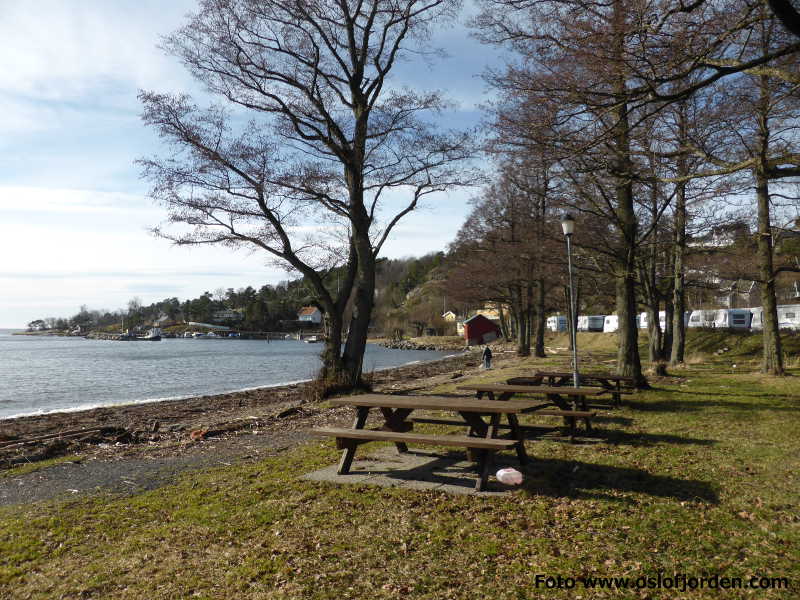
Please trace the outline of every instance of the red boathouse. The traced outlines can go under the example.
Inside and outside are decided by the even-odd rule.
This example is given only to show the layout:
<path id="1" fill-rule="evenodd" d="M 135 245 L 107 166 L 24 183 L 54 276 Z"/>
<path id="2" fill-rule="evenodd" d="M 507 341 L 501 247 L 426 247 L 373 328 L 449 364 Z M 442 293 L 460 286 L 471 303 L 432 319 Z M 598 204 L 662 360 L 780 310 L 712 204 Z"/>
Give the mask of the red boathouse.
<path id="1" fill-rule="evenodd" d="M 464 322 L 464 335 L 468 346 L 485 344 L 497 339 L 501 336 L 500 328 L 490 320 L 481 314 L 477 314 Z"/>

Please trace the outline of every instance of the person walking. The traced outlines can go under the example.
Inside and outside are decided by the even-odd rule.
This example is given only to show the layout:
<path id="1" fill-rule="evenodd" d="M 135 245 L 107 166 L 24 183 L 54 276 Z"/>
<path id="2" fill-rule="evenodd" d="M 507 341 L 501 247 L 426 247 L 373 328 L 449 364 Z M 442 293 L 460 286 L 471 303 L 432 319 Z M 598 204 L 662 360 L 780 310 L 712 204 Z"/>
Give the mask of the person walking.
<path id="1" fill-rule="evenodd" d="M 491 369 L 492 354 L 491 350 L 487 344 L 484 350 L 482 356 L 483 361 L 484 365 L 484 369 Z"/>

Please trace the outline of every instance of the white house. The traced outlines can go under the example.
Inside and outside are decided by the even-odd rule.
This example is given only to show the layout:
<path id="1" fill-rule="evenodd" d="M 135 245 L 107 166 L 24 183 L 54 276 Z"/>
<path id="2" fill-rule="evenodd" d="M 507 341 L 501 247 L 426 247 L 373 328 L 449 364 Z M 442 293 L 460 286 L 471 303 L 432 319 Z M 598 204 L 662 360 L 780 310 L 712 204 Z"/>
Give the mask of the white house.
<path id="1" fill-rule="evenodd" d="M 322 324 L 322 314 L 319 308 L 312 306 L 308 306 L 300 309 L 298 313 L 298 321 L 311 322 L 315 324 Z"/>
<path id="2" fill-rule="evenodd" d="M 243 319 L 243 315 L 240 311 L 228 309 L 222 309 L 214 312 L 212 317 L 215 322 L 230 321 L 238 321 Z"/>

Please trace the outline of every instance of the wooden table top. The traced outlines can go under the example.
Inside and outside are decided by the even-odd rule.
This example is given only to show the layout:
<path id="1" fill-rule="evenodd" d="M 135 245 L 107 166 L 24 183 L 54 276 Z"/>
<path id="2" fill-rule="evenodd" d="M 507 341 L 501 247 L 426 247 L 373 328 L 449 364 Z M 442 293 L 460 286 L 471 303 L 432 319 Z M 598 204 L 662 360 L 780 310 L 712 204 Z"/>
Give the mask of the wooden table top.
<path id="1" fill-rule="evenodd" d="M 458 386 L 458 390 L 469 390 L 481 392 L 496 392 L 500 393 L 507 392 L 518 394 L 543 395 L 553 394 L 562 395 L 579 395 L 588 396 L 599 395 L 608 393 L 607 389 L 595 387 L 586 387 L 582 386 L 577 388 L 568 386 L 541 386 L 521 385 L 499 384 L 473 384 L 469 385 Z"/>
<path id="2" fill-rule="evenodd" d="M 608 373 L 592 373 L 588 372 L 584 373 L 579 372 L 579 378 L 585 377 L 590 378 L 594 377 L 617 381 L 632 381 L 635 379 L 631 376 L 625 376 Z M 535 376 L 554 377 L 573 377 L 573 372 L 558 372 L 536 371 Z"/>
<path id="3" fill-rule="evenodd" d="M 520 413 L 539 404 L 534 400 L 517 400 L 503 401 L 479 400 L 472 397 L 428 396 L 406 396 L 386 394 L 366 394 L 333 399 L 329 401 L 332 406 L 351 406 L 414 409 L 493 413 Z"/>

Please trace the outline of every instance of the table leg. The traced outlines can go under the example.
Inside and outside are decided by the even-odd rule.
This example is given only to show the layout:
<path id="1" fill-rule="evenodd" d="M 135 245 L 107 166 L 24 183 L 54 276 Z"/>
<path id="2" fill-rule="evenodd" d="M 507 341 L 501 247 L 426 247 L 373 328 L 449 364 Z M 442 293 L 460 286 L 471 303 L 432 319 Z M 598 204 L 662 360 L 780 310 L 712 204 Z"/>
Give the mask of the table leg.
<path id="1" fill-rule="evenodd" d="M 487 426 L 480 416 L 474 413 L 464 412 L 459 413 L 462 417 L 469 425 L 469 429 L 468 436 L 475 437 L 485 437 L 487 430 Z M 467 456 L 468 460 L 477 462 L 480 461 L 481 451 L 471 448 L 467 448 Z"/>
<path id="2" fill-rule="evenodd" d="M 517 440 L 517 446 L 515 447 L 518 459 L 521 465 L 527 464 L 528 460 L 524 444 L 524 436 L 518 422 L 517 415 L 508 412 L 507 417 L 513 438 Z"/>
<path id="3" fill-rule="evenodd" d="M 389 408 L 381 408 L 385 421 L 385 427 L 391 431 L 406 432 L 411 430 L 413 424 L 405 420 L 411 413 L 412 409 L 397 409 L 393 410 Z M 402 442 L 396 442 L 395 445 L 399 453 L 408 453 L 408 446 Z"/>
<path id="4" fill-rule="evenodd" d="M 339 474 L 345 474 L 349 473 L 358 443 L 354 440 L 348 440 L 348 446 L 342 453 L 337 472 Z M 369 413 L 369 407 L 357 407 L 356 417 L 354 421 L 353 429 L 363 429 Z"/>
<path id="5" fill-rule="evenodd" d="M 476 491 L 481 491 L 486 488 L 490 474 L 494 464 L 494 451 L 490 450 L 482 450 L 481 457 L 478 467 L 479 471 L 479 478 L 476 484 Z M 500 413 L 492 413 L 490 424 L 487 429 L 484 437 L 487 439 L 496 438 L 500 419 Z"/>

